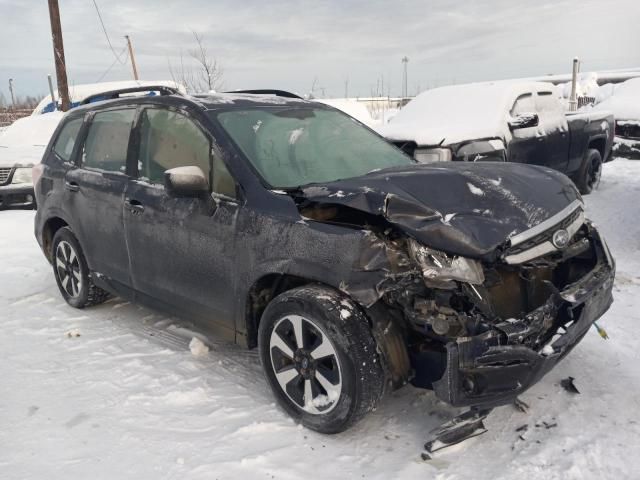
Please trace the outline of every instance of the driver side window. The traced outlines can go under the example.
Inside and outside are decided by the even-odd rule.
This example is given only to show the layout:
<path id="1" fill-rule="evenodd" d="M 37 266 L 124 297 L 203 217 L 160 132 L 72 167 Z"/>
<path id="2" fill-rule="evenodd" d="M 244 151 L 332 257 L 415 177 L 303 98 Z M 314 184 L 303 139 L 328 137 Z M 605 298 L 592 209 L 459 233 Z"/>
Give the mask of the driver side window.
<path id="1" fill-rule="evenodd" d="M 153 183 L 164 184 L 164 171 L 174 168 L 185 166 L 195 166 L 200 167 L 206 177 L 211 181 L 211 163 L 210 159 L 211 143 L 205 134 L 191 119 L 180 113 L 163 109 L 145 109 L 142 115 L 140 127 L 140 144 L 138 164 L 138 177 Z"/>

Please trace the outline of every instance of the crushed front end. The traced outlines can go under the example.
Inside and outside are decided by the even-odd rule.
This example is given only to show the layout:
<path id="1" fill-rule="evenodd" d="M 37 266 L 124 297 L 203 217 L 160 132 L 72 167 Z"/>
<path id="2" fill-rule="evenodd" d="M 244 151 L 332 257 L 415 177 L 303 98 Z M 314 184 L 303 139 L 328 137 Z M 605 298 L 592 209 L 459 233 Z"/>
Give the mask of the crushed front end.
<path id="1" fill-rule="evenodd" d="M 578 201 L 553 217 L 532 229 L 511 237 L 491 259 L 472 260 L 438 252 L 409 239 L 405 247 L 412 264 L 418 265 L 422 278 L 403 275 L 403 289 L 385 289 L 382 299 L 389 307 L 402 310 L 414 385 L 433 389 L 440 399 L 455 406 L 495 406 L 509 403 L 541 378 L 578 343 L 592 325 L 611 306 L 615 264 L 605 242 L 595 227 L 584 218 L 583 205 Z"/>

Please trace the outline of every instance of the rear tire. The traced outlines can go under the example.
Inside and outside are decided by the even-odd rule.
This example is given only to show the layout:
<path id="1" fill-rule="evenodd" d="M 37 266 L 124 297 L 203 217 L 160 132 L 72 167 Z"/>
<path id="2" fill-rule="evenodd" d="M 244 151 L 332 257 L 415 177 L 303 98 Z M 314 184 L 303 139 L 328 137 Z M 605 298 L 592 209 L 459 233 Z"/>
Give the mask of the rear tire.
<path id="1" fill-rule="evenodd" d="M 366 315 L 348 296 L 327 287 L 314 285 L 297 288 L 279 295 L 266 308 L 259 326 L 259 346 L 261 361 L 268 381 L 279 403 L 294 419 L 310 429 L 323 433 L 337 433 L 345 430 L 375 408 L 383 393 L 384 375 Z"/>
<path id="2" fill-rule="evenodd" d="M 73 307 L 80 309 L 102 303 L 109 298 L 109 293 L 94 284 L 90 274 L 89 268 L 83 253 L 81 246 L 69 227 L 63 227 L 58 230 L 54 236 L 53 241 L 52 254 L 54 275 L 59 289 L 66 302 Z"/>
<path id="3" fill-rule="evenodd" d="M 598 150 L 594 149 L 588 149 L 585 155 L 585 159 L 581 168 L 578 174 L 575 182 L 578 189 L 582 195 L 587 195 L 598 188 L 600 181 L 602 169 L 602 159 Z"/>

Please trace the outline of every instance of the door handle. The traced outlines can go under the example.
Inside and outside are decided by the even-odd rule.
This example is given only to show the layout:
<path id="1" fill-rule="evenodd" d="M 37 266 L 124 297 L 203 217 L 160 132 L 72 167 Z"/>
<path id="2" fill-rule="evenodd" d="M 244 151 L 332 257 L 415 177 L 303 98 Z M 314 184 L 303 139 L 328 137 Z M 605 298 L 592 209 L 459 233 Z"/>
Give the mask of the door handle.
<path id="1" fill-rule="evenodd" d="M 138 200 L 126 198 L 124 203 L 126 208 L 130 210 L 130 212 L 134 214 L 138 214 L 144 212 L 144 207 Z"/>
<path id="2" fill-rule="evenodd" d="M 78 192 L 80 189 L 79 185 L 75 182 L 74 181 L 68 182 L 70 181 L 65 181 L 65 189 L 71 192 Z"/>

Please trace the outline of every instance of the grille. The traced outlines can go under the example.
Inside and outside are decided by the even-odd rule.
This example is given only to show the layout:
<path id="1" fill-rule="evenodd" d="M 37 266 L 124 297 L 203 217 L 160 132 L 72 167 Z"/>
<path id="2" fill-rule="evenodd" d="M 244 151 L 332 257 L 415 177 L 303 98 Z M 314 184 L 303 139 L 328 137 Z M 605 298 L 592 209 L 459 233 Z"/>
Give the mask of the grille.
<path id="1" fill-rule="evenodd" d="M 0 185 L 6 184 L 8 180 L 12 169 L 10 168 L 0 168 Z"/>
<path id="2" fill-rule="evenodd" d="M 520 253 L 547 241 L 551 241 L 554 233 L 559 229 L 565 229 L 578 219 L 582 212 L 582 209 L 576 209 L 573 213 L 554 226 L 534 237 L 514 247 L 511 247 L 508 251 L 509 255 Z"/>

